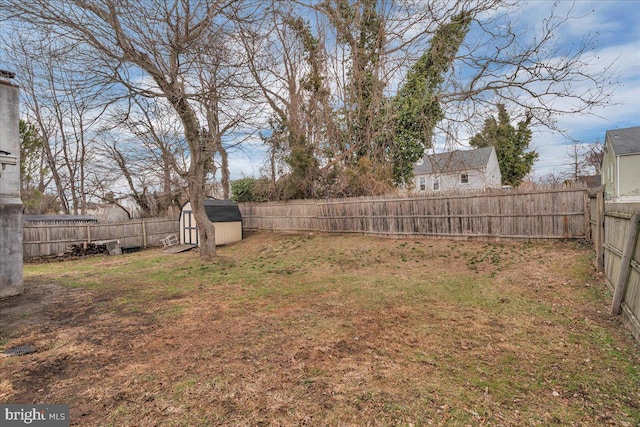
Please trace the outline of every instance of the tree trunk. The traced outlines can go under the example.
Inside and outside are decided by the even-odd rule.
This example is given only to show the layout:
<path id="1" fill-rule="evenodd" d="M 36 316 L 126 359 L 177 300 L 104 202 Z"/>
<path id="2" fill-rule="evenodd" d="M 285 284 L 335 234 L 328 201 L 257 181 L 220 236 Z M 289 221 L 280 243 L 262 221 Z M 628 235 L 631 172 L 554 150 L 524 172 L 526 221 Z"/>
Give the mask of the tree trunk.
<path id="1" fill-rule="evenodd" d="M 190 180 L 188 187 L 188 194 L 192 209 L 198 229 L 198 233 L 200 248 L 200 254 L 203 259 L 211 259 L 216 256 L 215 233 L 215 226 L 209 219 L 206 213 L 204 205 L 204 192 L 202 186 Z"/>
<path id="2" fill-rule="evenodd" d="M 221 157 L 221 184 L 223 191 L 223 199 L 228 200 L 230 197 L 230 176 L 229 169 L 228 154 L 221 141 L 218 144 L 218 151 Z"/>
<path id="3" fill-rule="evenodd" d="M 57 166 L 53 151 L 52 151 L 49 140 L 49 136 L 44 131 L 42 126 L 39 121 L 39 123 L 43 137 L 43 139 L 47 164 L 52 175 L 60 204 L 62 210 L 64 214 L 70 214 L 69 206 L 64 192 L 64 186 L 62 182 L 62 178 L 58 172 Z"/>
<path id="4" fill-rule="evenodd" d="M 163 191 L 162 204 L 162 214 L 167 215 L 172 207 L 173 195 L 173 189 L 171 171 L 171 163 L 166 150 L 162 150 L 162 157 L 161 155 L 162 163 Z"/>
<path id="5" fill-rule="evenodd" d="M 175 97 L 174 107 L 179 114 L 181 120 L 185 131 L 185 138 L 189 144 L 191 157 L 188 176 L 187 194 L 191 203 L 193 212 L 198 228 L 200 251 L 201 257 L 205 259 L 213 259 L 216 255 L 215 236 L 215 227 L 206 214 L 204 206 L 206 173 L 205 173 L 208 148 L 206 142 L 203 142 L 196 114 L 184 97 Z"/>

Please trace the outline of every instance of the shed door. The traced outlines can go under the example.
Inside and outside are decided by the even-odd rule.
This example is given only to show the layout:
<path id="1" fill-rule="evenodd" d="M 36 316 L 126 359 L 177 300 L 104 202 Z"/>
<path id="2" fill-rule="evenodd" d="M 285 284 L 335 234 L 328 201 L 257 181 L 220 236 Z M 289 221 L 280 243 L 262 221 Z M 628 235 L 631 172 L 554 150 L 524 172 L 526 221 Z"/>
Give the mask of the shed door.
<path id="1" fill-rule="evenodd" d="M 183 242 L 186 244 L 191 244 L 198 245 L 198 232 L 194 217 L 192 211 L 183 211 L 183 219 L 184 223 L 183 230 Z"/>

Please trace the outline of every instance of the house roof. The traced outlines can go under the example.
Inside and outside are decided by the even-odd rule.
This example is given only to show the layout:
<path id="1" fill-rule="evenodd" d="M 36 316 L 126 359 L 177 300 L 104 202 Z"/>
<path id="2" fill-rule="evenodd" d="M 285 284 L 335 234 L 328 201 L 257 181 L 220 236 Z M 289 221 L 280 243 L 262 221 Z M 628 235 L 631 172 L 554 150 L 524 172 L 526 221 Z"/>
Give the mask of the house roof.
<path id="1" fill-rule="evenodd" d="M 640 153 L 640 126 L 627 128 L 610 130 L 606 130 L 606 138 L 612 145 L 615 155 L 624 155 Z"/>
<path id="2" fill-rule="evenodd" d="M 494 147 L 484 147 L 470 150 L 458 150 L 450 152 L 440 153 L 424 156 L 422 164 L 414 165 L 414 174 L 417 175 L 437 173 L 451 172 L 475 169 L 481 169 L 487 165 L 492 152 L 494 151 Z"/>

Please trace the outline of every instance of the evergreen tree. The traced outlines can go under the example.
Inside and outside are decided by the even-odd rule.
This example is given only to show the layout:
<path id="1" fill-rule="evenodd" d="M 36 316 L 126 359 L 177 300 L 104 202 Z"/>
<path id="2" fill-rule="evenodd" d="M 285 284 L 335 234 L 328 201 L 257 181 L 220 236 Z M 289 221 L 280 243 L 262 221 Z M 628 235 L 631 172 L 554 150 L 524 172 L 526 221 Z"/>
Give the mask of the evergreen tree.
<path id="1" fill-rule="evenodd" d="M 522 183 L 524 177 L 529 173 L 538 157 L 538 153 L 534 151 L 527 151 L 531 141 L 532 133 L 530 129 L 531 116 L 527 115 L 516 127 L 512 125 L 504 104 L 498 104 L 498 120 L 493 117 L 486 118 L 482 131 L 471 138 L 470 145 L 475 148 L 494 146 L 496 152 L 502 176 L 502 184 L 517 187 Z"/>
<path id="2" fill-rule="evenodd" d="M 45 189 L 44 177 L 47 171 L 42 160 L 43 141 L 35 125 L 24 120 L 20 119 L 19 124 L 20 146 L 21 198 L 27 213 L 41 213 L 42 201 Z"/>

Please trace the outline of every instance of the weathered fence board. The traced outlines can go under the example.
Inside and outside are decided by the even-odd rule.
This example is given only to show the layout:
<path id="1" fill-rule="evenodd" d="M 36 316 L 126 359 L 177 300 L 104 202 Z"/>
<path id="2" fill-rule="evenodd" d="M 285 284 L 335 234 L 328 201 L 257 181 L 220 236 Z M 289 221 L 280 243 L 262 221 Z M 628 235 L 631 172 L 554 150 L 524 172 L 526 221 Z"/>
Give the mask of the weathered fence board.
<path id="1" fill-rule="evenodd" d="M 122 246 L 138 246 L 145 247 L 162 245 L 160 240 L 171 234 L 178 233 L 179 224 L 176 218 L 156 218 L 152 219 L 141 219 L 115 223 L 65 223 L 35 222 L 23 223 L 23 248 L 24 258 L 54 255 L 64 252 L 69 245 L 106 240 L 119 240 Z"/>
<path id="2" fill-rule="evenodd" d="M 632 263 L 637 245 L 640 219 L 640 214 L 634 214 L 626 225 L 623 250 L 620 262 L 620 268 L 617 273 L 617 279 L 614 285 L 614 292 L 612 306 L 611 310 L 612 314 L 619 314 L 621 307 L 622 299 L 624 298 L 627 287 L 631 277 Z"/>
<path id="3" fill-rule="evenodd" d="M 640 341 L 640 242 L 638 229 L 632 230 L 632 220 L 637 221 L 636 214 L 640 214 L 640 204 L 630 204 L 606 203 L 603 214 L 604 220 L 604 236 L 602 244 L 604 259 L 604 271 L 613 292 L 612 311 L 616 313 L 621 310 L 622 317 L 638 341 Z"/>
<path id="4" fill-rule="evenodd" d="M 589 233 L 591 238 L 589 240 L 593 242 L 595 250 L 595 258 L 594 262 L 597 272 L 603 272 L 605 267 L 604 262 L 604 240 L 605 236 L 604 227 L 604 213 L 605 209 L 604 196 L 604 186 L 600 186 L 589 190 L 587 196 L 588 209 L 589 213 Z"/>
<path id="5" fill-rule="evenodd" d="M 414 197 L 374 197 L 239 204 L 243 217 L 245 230 L 297 231 L 315 231 L 368 234 L 390 236 L 424 236 L 456 238 L 547 239 L 586 239 L 589 220 L 584 188 L 562 188 L 532 192 L 500 191 L 466 194 L 449 194 Z"/>

